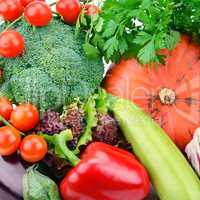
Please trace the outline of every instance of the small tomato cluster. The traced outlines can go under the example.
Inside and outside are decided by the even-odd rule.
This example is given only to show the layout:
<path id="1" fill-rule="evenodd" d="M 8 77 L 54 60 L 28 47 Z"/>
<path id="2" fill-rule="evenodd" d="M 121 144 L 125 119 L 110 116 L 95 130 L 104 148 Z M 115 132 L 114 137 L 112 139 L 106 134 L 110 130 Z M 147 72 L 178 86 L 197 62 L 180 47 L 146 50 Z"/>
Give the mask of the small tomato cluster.
<path id="1" fill-rule="evenodd" d="M 0 127 L 0 155 L 5 156 L 10 155 L 14 153 L 19 149 L 20 154 L 23 159 L 28 162 L 36 162 L 44 158 L 46 154 L 48 149 L 47 144 L 43 137 L 38 135 L 32 134 L 25 136 L 22 140 L 21 137 L 25 134 L 20 131 L 26 132 L 32 130 L 37 124 L 39 120 L 39 113 L 36 107 L 29 103 L 20 104 L 13 109 L 13 104 L 7 99 L 1 96 L 0 101 L 0 116 L 1 120 L 5 125 Z"/>
<path id="2" fill-rule="evenodd" d="M 0 0 L 0 16 L 6 21 L 10 21 L 12 25 L 17 21 L 24 15 L 25 20 L 32 26 L 41 27 L 46 26 L 49 24 L 53 17 L 52 13 L 51 8 L 47 3 L 42 0 Z M 95 14 L 99 12 L 99 8 L 93 5 L 81 5 L 78 0 L 59 0 L 56 4 L 56 10 L 59 15 L 63 18 L 64 22 L 71 25 L 75 24 L 78 18 L 81 11 L 84 10 L 86 15 L 89 16 Z M 14 58 L 22 54 L 25 48 L 25 42 L 24 38 L 21 34 L 14 30 L 4 30 L 0 35 L 0 56 L 7 58 Z"/>

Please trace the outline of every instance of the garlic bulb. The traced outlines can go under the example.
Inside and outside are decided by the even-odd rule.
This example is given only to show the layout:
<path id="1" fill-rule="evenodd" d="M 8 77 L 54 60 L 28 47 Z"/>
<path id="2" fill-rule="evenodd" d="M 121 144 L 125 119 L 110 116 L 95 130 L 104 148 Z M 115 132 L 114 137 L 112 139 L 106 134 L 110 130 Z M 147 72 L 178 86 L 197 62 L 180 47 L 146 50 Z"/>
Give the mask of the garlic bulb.
<path id="1" fill-rule="evenodd" d="M 200 176 L 200 128 L 198 128 L 197 130 L 196 128 L 196 132 L 195 130 L 194 136 L 190 143 L 186 146 L 185 151 L 189 160 L 199 176 Z"/>

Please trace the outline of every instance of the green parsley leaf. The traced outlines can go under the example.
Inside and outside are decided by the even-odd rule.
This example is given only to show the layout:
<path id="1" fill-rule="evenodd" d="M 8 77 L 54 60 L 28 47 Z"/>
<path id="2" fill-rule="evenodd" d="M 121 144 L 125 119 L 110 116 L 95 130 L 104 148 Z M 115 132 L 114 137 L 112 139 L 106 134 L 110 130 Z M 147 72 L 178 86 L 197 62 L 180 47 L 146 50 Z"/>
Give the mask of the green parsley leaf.
<path id="1" fill-rule="evenodd" d="M 98 57 L 99 55 L 99 50 L 95 47 L 89 43 L 85 43 L 84 45 L 83 43 L 83 48 L 85 53 L 87 56 L 88 57 L 92 59 L 94 59 Z"/>
<path id="2" fill-rule="evenodd" d="M 89 28 L 89 35 L 92 37 L 87 37 L 86 41 L 95 47 L 97 47 L 102 56 L 104 56 L 107 62 L 111 61 L 116 62 L 120 61 L 121 58 L 128 58 L 134 56 L 143 64 L 153 63 L 156 62 L 158 63 L 163 61 L 163 56 L 158 54 L 159 50 L 164 48 L 173 49 L 179 40 L 180 36 L 178 32 L 173 29 L 173 12 L 176 10 L 177 2 L 182 0 L 117 0 L 105 0 L 102 8 L 100 14 L 96 16 L 97 18 L 95 22 L 92 19 Z"/>
<path id="3" fill-rule="evenodd" d="M 125 38 L 122 38 L 119 42 L 119 51 L 122 56 L 126 51 L 128 48 L 128 44 Z"/>
<path id="4" fill-rule="evenodd" d="M 104 47 L 105 52 L 106 50 L 106 55 L 108 58 L 111 57 L 118 48 L 119 44 L 119 41 L 115 38 L 117 37 L 112 37 L 106 41 Z"/>
<path id="5" fill-rule="evenodd" d="M 146 45 L 144 44 L 148 42 L 152 39 L 152 35 L 149 34 L 143 31 L 142 31 L 138 33 L 133 41 L 135 44 L 144 45 Z"/>
<path id="6" fill-rule="evenodd" d="M 166 40 L 166 48 L 171 49 L 169 50 L 173 50 L 177 44 L 177 43 L 180 39 L 180 33 L 176 31 L 171 31 L 169 35 L 167 35 Z"/>
<path id="7" fill-rule="evenodd" d="M 150 8 L 150 7 L 152 4 L 152 0 L 143 0 L 141 4 L 141 8 L 146 9 Z"/>
<path id="8" fill-rule="evenodd" d="M 96 25 L 95 26 L 95 31 L 99 33 L 100 32 L 102 31 L 103 27 L 103 18 L 100 17 Z"/>
<path id="9" fill-rule="evenodd" d="M 116 30 L 118 26 L 118 25 L 114 20 L 110 20 L 106 25 L 106 26 L 103 32 L 102 36 L 108 38 L 114 35 Z"/>
<path id="10" fill-rule="evenodd" d="M 154 40 L 149 41 L 142 49 L 141 48 L 138 54 L 138 58 L 141 63 L 144 64 L 150 61 L 154 61 L 156 56 L 154 49 L 155 49 Z"/>

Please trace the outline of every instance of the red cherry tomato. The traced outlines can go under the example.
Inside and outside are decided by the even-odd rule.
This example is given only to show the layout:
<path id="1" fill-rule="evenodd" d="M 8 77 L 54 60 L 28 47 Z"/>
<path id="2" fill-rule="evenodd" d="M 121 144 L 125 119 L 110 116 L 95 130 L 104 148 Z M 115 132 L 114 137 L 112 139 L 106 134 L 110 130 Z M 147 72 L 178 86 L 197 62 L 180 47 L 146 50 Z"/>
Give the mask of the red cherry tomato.
<path id="1" fill-rule="evenodd" d="M 13 109 L 11 102 L 6 98 L 4 97 L 0 97 L 0 115 L 6 119 L 7 120 L 11 119 L 10 118 L 11 113 Z"/>
<path id="2" fill-rule="evenodd" d="M 20 145 L 21 139 L 20 132 L 14 128 L 9 126 L 4 126 L 0 128 L 0 155 L 5 156 L 7 156 L 13 154 L 15 152 L 16 152 Z"/>
<path id="3" fill-rule="evenodd" d="M 30 130 L 34 128 L 37 124 L 39 120 L 39 113 L 37 109 L 34 105 L 27 103 L 26 104 L 22 104 L 18 106 L 12 111 L 10 119 L 10 123 L 16 128 L 21 131 L 23 131 L 25 132 Z"/>
<path id="4" fill-rule="evenodd" d="M 98 14 L 100 11 L 100 10 L 97 6 L 93 5 L 91 5 L 88 4 L 83 6 L 85 8 L 85 12 L 87 16 L 90 16 Z"/>
<path id="5" fill-rule="evenodd" d="M 22 15 L 23 11 L 23 7 L 19 1 L 17 0 L 0 0 L 0 17 L 1 15 L 4 19 L 5 20 L 9 21 L 13 21 L 20 17 Z"/>
<path id="6" fill-rule="evenodd" d="M 35 0 L 20 0 L 21 3 L 23 7 L 25 7 L 29 4 L 34 1 L 37 1 Z M 46 1 L 44 0 L 37 0 L 40 1 Z"/>
<path id="7" fill-rule="evenodd" d="M 36 135 L 27 135 L 22 141 L 20 147 L 20 153 L 23 159 L 28 162 L 33 162 L 31 163 L 37 162 L 43 159 L 46 154 L 48 150 L 47 144 L 43 137 Z"/>
<path id="8" fill-rule="evenodd" d="M 34 26 L 36 26 L 40 27 L 48 25 L 52 19 L 52 13 L 51 9 L 45 2 L 39 1 L 34 1 L 32 2 L 26 6 L 24 12 L 24 16 L 28 23 Z"/>
<path id="9" fill-rule="evenodd" d="M 62 16 L 65 22 L 69 24 L 75 24 L 78 18 L 79 14 L 81 10 L 81 6 L 78 0 L 59 0 L 56 5 L 56 9 L 58 13 Z"/>
<path id="10" fill-rule="evenodd" d="M 22 54 L 25 47 L 25 44 L 24 39 L 22 35 L 16 31 L 12 30 L 7 30 L 9 31 L 5 31 L 0 34 L 0 55 L 3 57 L 8 58 L 12 58 L 16 57 L 21 54 Z"/>

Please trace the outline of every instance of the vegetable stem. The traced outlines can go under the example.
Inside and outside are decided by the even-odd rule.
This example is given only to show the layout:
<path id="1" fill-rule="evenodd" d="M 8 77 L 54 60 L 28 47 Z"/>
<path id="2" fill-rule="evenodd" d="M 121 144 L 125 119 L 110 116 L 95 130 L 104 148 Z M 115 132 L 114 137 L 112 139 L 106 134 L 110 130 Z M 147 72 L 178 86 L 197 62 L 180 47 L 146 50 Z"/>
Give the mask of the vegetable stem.
<path id="1" fill-rule="evenodd" d="M 51 7 L 55 5 L 56 5 L 57 1 L 56 2 L 52 2 L 51 4 L 48 5 Z"/>
<path id="2" fill-rule="evenodd" d="M 4 125 L 9 126 L 13 128 L 16 128 L 14 127 L 1 115 L 0 116 L 0 121 L 3 122 Z M 21 132 L 19 133 L 23 136 L 25 136 L 25 133 Z"/>
<path id="3" fill-rule="evenodd" d="M 56 134 L 52 136 L 45 134 L 40 134 L 47 142 L 54 145 L 55 153 L 61 158 L 63 158 L 69 160 L 72 166 L 76 166 L 79 163 L 80 159 L 68 148 L 67 143 L 67 142 L 72 140 L 73 138 L 73 136 L 71 130 L 65 130 L 57 134 Z"/>
<path id="4" fill-rule="evenodd" d="M 10 126 L 12 125 L 4 118 L 4 117 L 0 115 L 0 121 L 4 123 L 5 125 Z"/>
<path id="5" fill-rule="evenodd" d="M 64 137 L 56 137 L 57 141 L 57 142 L 60 146 L 60 149 L 64 155 L 65 155 L 72 165 L 72 166 L 76 166 L 80 161 L 80 159 L 68 148 L 66 144 L 66 140 L 68 140 L 67 137 L 67 135 L 65 135 L 65 137 L 66 139 L 62 138 Z"/>
<path id="6" fill-rule="evenodd" d="M 56 11 L 52 11 L 53 14 L 57 16 L 59 16 L 59 15 Z"/>
<path id="7" fill-rule="evenodd" d="M 8 26 L 3 30 L 6 31 L 10 28 L 16 23 L 22 19 L 23 15 L 21 16 L 12 22 L 13 23 L 8 24 Z"/>

